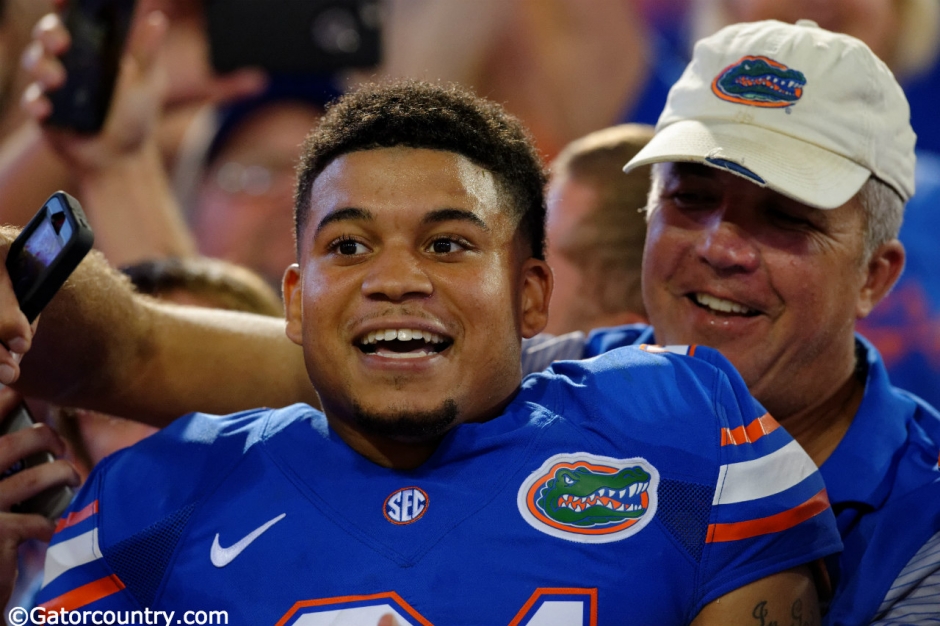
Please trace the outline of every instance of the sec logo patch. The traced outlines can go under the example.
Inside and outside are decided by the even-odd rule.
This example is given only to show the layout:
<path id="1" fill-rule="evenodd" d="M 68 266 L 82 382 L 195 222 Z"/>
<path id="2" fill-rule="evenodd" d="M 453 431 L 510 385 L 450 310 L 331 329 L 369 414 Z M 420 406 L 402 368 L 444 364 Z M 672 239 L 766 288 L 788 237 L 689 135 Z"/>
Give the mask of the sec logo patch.
<path id="1" fill-rule="evenodd" d="M 391 494 L 384 503 L 384 514 L 387 520 L 396 525 L 409 524 L 414 522 L 421 518 L 427 510 L 429 499 L 427 493 L 417 487 L 406 487 Z"/>

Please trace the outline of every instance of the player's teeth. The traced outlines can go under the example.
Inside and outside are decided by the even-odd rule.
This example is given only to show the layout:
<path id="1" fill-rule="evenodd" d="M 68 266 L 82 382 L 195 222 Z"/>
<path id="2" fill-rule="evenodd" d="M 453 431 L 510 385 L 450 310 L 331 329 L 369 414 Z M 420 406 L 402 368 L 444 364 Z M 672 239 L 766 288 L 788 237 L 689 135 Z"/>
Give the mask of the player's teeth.
<path id="1" fill-rule="evenodd" d="M 625 495 L 627 490 L 625 489 L 623 489 L 619 491 L 619 496 L 621 499 L 624 498 Z"/>
<path id="2" fill-rule="evenodd" d="M 708 308 L 722 312 L 740 314 L 746 314 L 752 311 L 749 308 L 734 302 L 715 297 L 708 294 L 700 293 L 696 293 L 695 298 L 697 303 Z"/>
<path id="3" fill-rule="evenodd" d="M 388 329 L 369 332 L 360 342 L 364 344 L 370 344 L 379 341 L 388 341 L 397 340 L 401 341 L 420 340 L 434 344 L 438 344 L 443 342 L 444 338 L 431 332 L 412 329 Z"/>
<path id="4" fill-rule="evenodd" d="M 381 356 L 388 358 L 399 359 L 407 359 L 424 357 L 429 355 L 430 353 L 423 350 L 409 352 L 397 353 L 389 351 L 390 352 L 382 352 Z"/>
<path id="5" fill-rule="evenodd" d="M 636 494 L 639 485 L 637 484 L 632 484 L 629 489 L 629 496 L 632 497 Z"/>

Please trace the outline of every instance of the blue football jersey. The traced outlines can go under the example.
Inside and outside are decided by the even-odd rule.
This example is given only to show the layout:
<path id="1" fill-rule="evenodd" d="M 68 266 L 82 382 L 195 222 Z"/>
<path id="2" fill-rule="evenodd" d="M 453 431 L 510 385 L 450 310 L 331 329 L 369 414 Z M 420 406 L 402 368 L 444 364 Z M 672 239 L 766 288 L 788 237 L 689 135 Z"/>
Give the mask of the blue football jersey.
<path id="1" fill-rule="evenodd" d="M 687 624 L 709 602 L 749 582 L 839 551 L 841 544 L 818 469 L 788 434 L 755 402 L 734 369 L 716 352 L 699 347 L 692 356 L 652 347 L 619 349 L 586 361 L 557 363 L 544 373 L 527 377 L 503 415 L 485 423 L 466 423 L 449 432 L 427 463 L 409 472 L 379 467 L 350 449 L 329 427 L 323 414 L 305 405 L 219 417 L 194 414 L 99 465 L 67 513 L 49 549 L 40 601 L 47 608 L 99 610 L 227 611 L 229 624 L 362 625 L 392 613 L 401 624 L 444 624 L 556 626 L 632 624 Z"/>

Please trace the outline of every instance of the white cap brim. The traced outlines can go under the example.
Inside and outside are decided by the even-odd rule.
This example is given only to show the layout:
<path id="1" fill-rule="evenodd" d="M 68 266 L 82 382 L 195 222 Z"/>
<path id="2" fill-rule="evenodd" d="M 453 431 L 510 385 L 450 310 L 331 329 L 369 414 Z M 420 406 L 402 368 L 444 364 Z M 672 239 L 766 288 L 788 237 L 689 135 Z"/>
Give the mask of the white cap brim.
<path id="1" fill-rule="evenodd" d="M 660 128 L 652 140 L 624 167 L 625 173 L 639 166 L 662 162 L 696 162 L 726 170 L 754 183 L 764 186 L 814 208 L 833 209 L 845 204 L 856 194 L 871 175 L 870 171 L 857 163 L 816 145 L 761 127 L 739 122 L 688 120 L 681 120 Z M 744 173 L 722 165 L 722 161 L 729 161 L 758 176 L 759 181 Z"/>

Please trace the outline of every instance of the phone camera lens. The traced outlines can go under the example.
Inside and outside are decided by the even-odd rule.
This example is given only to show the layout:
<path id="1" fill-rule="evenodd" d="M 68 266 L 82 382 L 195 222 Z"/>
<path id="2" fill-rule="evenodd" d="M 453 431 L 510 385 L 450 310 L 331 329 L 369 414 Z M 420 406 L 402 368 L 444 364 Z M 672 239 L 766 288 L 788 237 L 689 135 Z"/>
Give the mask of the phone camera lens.
<path id="1" fill-rule="evenodd" d="M 356 52 L 360 48 L 361 40 L 358 23 L 350 11 L 339 8 L 333 8 L 322 12 L 315 19 L 312 26 L 312 36 L 315 43 L 324 51 L 331 54 L 348 54 Z"/>

